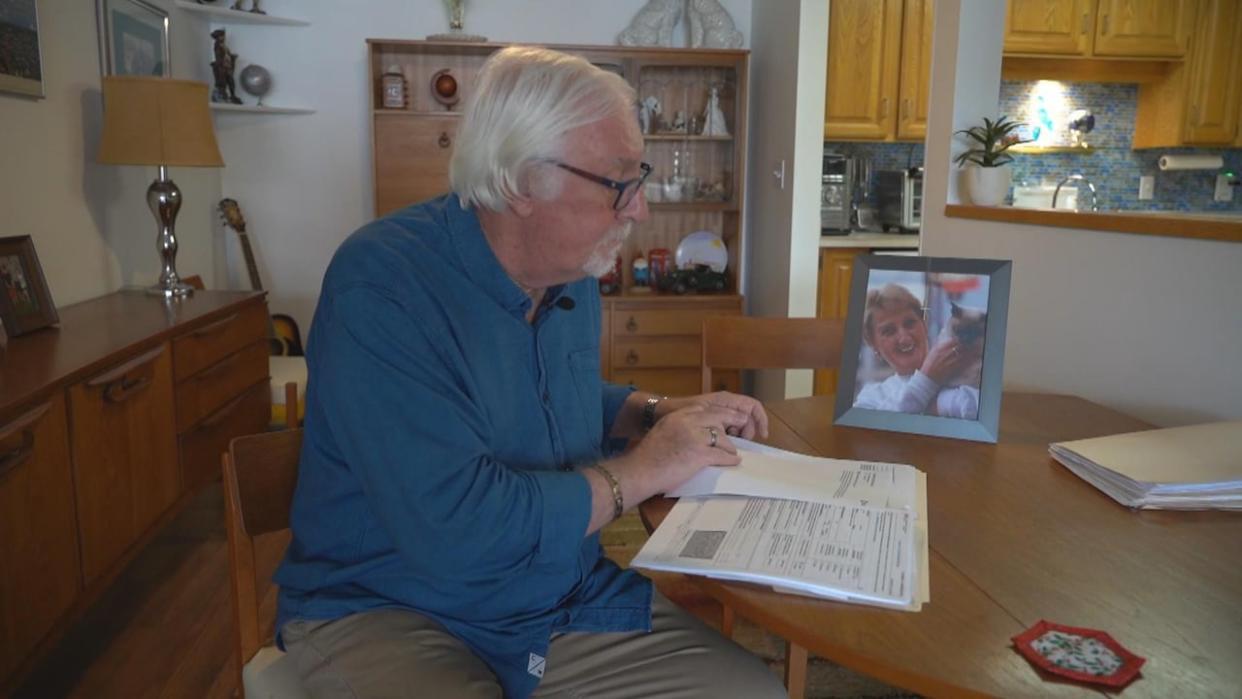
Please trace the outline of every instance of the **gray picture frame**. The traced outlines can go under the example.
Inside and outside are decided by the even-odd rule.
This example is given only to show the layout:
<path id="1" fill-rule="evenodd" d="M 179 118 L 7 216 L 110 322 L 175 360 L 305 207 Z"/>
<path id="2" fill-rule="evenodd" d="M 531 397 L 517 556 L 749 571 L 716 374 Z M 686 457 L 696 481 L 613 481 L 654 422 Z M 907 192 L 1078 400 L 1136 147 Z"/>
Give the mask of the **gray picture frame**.
<path id="1" fill-rule="evenodd" d="M 99 38 L 101 71 L 103 76 L 128 75 L 171 77 L 171 58 L 169 14 L 159 7 L 143 0 L 96 0 L 97 23 Z"/>
<path id="2" fill-rule="evenodd" d="M 37 99 L 45 98 L 44 74 L 39 27 L 37 0 L 0 0 L 0 44 L 10 49 L 0 62 L 0 91 Z"/>
<path id="3" fill-rule="evenodd" d="M 855 260 L 851 279 L 849 307 L 835 404 L 834 421 L 836 425 L 878 429 L 994 443 L 998 440 L 1003 374 L 1003 365 L 1012 265 L 1011 261 L 958 258 L 908 257 L 885 255 L 860 255 Z M 863 352 L 871 351 L 864 342 L 864 315 L 869 286 L 876 271 L 922 275 L 927 296 L 936 287 L 942 297 L 944 285 L 936 281 L 952 274 L 987 278 L 986 323 L 983 330 L 982 361 L 978 390 L 977 417 L 970 419 L 857 407 L 855 398 L 859 391 L 859 369 Z M 928 298 L 923 298 L 923 319 L 929 347 L 937 334 L 927 319 Z"/>

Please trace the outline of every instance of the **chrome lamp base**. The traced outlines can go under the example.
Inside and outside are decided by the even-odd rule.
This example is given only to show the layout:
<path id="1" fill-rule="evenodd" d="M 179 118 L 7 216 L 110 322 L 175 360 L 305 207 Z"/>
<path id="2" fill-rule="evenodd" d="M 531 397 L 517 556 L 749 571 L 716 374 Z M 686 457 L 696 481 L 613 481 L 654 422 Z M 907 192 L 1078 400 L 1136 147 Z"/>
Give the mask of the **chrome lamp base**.
<path id="1" fill-rule="evenodd" d="M 150 186 L 147 193 L 147 202 L 156 219 L 159 230 L 157 242 L 162 264 L 162 269 L 158 283 L 147 290 L 149 294 L 161 296 L 169 299 L 186 297 L 193 294 L 194 288 L 182 282 L 175 268 L 175 258 L 178 247 L 175 231 L 175 220 L 181 206 L 181 193 L 178 187 L 168 178 L 166 166 L 160 165 L 157 179 Z"/>

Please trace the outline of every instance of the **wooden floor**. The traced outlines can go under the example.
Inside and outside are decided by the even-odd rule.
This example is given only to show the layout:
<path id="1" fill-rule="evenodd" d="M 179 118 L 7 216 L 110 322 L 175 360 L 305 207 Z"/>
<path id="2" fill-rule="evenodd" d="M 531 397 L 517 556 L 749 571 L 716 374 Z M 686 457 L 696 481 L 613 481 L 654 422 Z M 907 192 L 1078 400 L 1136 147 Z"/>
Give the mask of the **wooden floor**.
<path id="1" fill-rule="evenodd" d="M 234 640 L 220 486 L 207 488 L 142 551 L 87 615 L 67 632 L 63 639 L 18 688 L 14 697 L 36 699 L 63 697 L 86 699 L 157 697 L 177 698 L 200 697 L 221 699 L 233 696 L 237 672 L 233 656 Z M 626 564 L 647 537 L 636 517 L 627 517 L 605 530 L 604 541 L 611 554 Z M 708 619 L 718 619 L 719 607 L 687 583 L 670 577 L 661 581 L 661 588 Z M 261 542 L 259 575 L 270 574 L 278 562 L 288 535 Z M 269 597 L 265 606 L 272 607 L 274 600 Z"/>

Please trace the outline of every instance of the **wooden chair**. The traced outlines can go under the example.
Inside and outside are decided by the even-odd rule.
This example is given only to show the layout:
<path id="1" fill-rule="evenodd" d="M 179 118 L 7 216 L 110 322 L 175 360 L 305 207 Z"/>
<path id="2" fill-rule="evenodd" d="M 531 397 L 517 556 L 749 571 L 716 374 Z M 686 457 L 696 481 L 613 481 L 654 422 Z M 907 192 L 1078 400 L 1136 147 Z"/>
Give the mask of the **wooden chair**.
<path id="1" fill-rule="evenodd" d="M 301 429 L 290 429 L 235 438 L 223 456 L 223 475 L 230 575 L 237 635 L 236 642 L 241 698 L 307 697 L 291 659 L 275 646 L 268 631 L 273 621 L 271 609 L 262 614 L 264 594 L 270 586 L 266 580 L 259 584 L 255 537 L 288 529 L 291 504 L 296 483 L 302 439 Z"/>
<path id="2" fill-rule="evenodd" d="M 745 316 L 716 316 L 705 318 L 702 328 L 701 390 L 705 393 L 712 391 L 712 371 L 716 369 L 740 370 L 747 369 L 818 369 L 837 368 L 840 363 L 843 340 L 843 322 L 837 319 L 749 317 Z M 808 653 L 803 646 L 786 642 L 786 684 L 791 696 L 804 696 Z M 722 603 L 721 634 L 731 638 L 735 619 L 734 609 Z"/>
<path id="3" fill-rule="evenodd" d="M 702 329 L 701 389 L 705 393 L 711 391 L 713 369 L 816 369 L 837 368 L 840 363 L 843 338 L 843 321 L 834 319 L 749 317 L 745 316 L 712 316 L 704 319 Z"/>

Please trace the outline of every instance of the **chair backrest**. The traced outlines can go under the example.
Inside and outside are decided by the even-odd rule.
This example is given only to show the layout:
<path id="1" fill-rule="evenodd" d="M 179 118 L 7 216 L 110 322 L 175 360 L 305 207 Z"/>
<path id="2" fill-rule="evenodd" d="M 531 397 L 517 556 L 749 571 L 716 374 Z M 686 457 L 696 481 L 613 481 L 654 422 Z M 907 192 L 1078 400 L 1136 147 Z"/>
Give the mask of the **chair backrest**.
<path id="1" fill-rule="evenodd" d="M 238 631 L 237 646 L 239 671 L 265 643 L 264 620 L 260 619 L 261 595 L 255 555 L 255 537 L 288 528 L 302 440 L 302 430 L 291 429 L 234 438 L 223 458 L 223 475 L 226 527 L 228 538 L 230 576 L 235 617 Z"/>
<path id="2" fill-rule="evenodd" d="M 712 371 L 718 369 L 825 369 L 839 367 L 843 337 L 843 321 L 834 319 L 798 318 L 774 318 L 743 316 L 712 316 L 704 319 L 702 329 L 702 392 L 710 392 L 712 384 Z"/>

